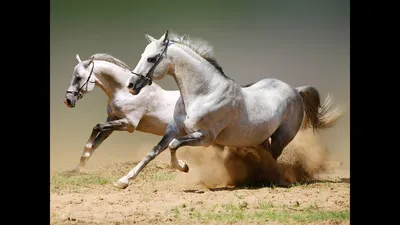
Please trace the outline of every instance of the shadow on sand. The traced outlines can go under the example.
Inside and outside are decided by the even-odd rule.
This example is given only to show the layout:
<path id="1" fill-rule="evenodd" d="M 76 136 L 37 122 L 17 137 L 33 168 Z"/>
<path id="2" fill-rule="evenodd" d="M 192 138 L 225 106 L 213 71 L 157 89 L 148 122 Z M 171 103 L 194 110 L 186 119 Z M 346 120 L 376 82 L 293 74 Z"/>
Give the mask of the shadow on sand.
<path id="1" fill-rule="evenodd" d="M 290 188 L 298 186 L 299 186 L 322 183 L 345 183 L 350 184 L 350 178 L 341 178 L 338 180 L 333 181 L 331 180 L 322 180 L 320 179 L 316 180 L 304 181 L 293 184 L 287 186 L 274 184 L 269 182 L 258 182 L 248 183 L 235 187 L 225 187 L 211 188 L 208 190 L 215 191 L 229 191 L 245 189 L 255 189 L 253 190 L 264 188 Z M 199 193 L 198 192 L 204 193 L 203 191 L 191 190 L 187 190 L 183 192 Z"/>

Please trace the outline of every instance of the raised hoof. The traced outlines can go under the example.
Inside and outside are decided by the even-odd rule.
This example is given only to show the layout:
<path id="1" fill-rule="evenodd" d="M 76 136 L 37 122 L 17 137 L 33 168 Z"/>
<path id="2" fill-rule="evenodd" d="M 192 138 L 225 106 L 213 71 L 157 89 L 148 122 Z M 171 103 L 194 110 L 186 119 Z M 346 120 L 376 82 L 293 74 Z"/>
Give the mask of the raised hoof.
<path id="1" fill-rule="evenodd" d="M 188 173 L 189 169 L 188 165 L 183 161 L 182 160 L 178 160 L 179 166 L 177 167 L 176 168 L 182 172 Z"/>
<path id="2" fill-rule="evenodd" d="M 113 186 L 119 189 L 126 189 L 128 186 L 129 185 L 122 182 L 118 181 L 117 181 L 113 183 Z"/>
<path id="3" fill-rule="evenodd" d="M 187 164 L 185 164 L 182 170 L 182 172 L 188 173 L 189 172 L 189 168 Z"/>

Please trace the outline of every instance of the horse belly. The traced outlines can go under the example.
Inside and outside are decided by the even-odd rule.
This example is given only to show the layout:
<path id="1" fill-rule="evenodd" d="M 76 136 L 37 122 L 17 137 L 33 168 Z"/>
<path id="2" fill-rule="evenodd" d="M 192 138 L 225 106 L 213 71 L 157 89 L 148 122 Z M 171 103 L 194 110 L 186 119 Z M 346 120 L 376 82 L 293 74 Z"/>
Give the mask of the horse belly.
<path id="1" fill-rule="evenodd" d="M 277 125 L 273 126 L 273 123 L 264 123 L 250 124 L 248 123 L 244 126 L 230 125 L 221 132 L 220 132 L 215 141 L 216 144 L 233 147 L 241 147 L 252 146 L 260 144 L 269 138 L 278 126 Z"/>
<path id="2" fill-rule="evenodd" d="M 139 122 L 137 127 L 136 130 L 147 133 L 149 133 L 160 136 L 164 135 L 168 125 L 168 123 L 159 118 L 145 115 L 142 118 Z"/>

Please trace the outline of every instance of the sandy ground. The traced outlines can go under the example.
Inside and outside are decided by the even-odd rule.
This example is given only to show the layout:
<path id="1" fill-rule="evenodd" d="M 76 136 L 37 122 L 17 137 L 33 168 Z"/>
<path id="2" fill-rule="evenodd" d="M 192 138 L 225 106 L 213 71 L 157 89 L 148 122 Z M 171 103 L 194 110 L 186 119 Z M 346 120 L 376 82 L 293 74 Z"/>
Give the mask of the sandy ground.
<path id="1" fill-rule="evenodd" d="M 189 148 L 182 149 L 178 156 L 187 162 L 190 168 L 189 173 L 183 173 L 170 168 L 167 157 L 156 159 L 148 165 L 135 181 L 125 190 L 116 189 L 111 184 L 135 166 L 138 161 L 122 161 L 79 174 L 74 174 L 67 171 L 51 171 L 50 224 L 214 224 L 350 224 L 350 174 L 348 169 L 341 168 L 340 162 L 331 162 L 326 150 L 311 132 L 301 132 L 284 151 L 276 164 L 272 161 L 269 154 L 264 151 L 250 150 L 242 152 L 230 151 L 216 151 L 215 149 Z M 276 186 L 277 182 L 284 182 L 290 186 Z"/>

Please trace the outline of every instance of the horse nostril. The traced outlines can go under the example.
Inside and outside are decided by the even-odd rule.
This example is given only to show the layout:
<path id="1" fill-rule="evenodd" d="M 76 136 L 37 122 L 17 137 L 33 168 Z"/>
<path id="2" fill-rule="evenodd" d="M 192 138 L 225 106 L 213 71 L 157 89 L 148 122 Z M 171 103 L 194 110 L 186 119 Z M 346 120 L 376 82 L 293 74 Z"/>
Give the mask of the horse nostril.
<path id="1" fill-rule="evenodd" d="M 66 99 L 66 103 L 69 105 L 71 105 L 71 100 L 70 99 Z"/>
<path id="2" fill-rule="evenodd" d="M 129 83 L 128 86 L 128 88 L 132 88 L 133 87 L 133 83 Z"/>

